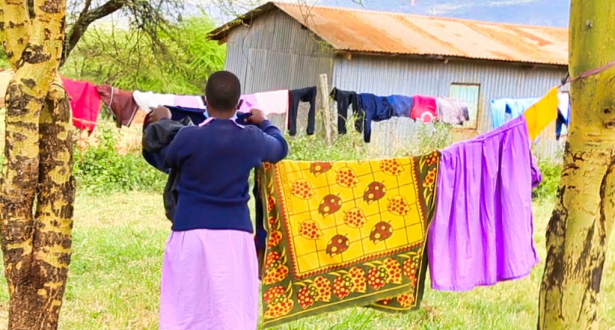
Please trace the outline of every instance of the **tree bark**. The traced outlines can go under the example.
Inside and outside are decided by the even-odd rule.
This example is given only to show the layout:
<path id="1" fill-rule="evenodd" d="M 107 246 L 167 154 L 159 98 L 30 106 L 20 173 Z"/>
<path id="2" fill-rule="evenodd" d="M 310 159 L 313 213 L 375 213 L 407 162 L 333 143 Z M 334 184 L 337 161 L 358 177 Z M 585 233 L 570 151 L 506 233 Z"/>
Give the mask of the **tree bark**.
<path id="1" fill-rule="evenodd" d="M 615 216 L 615 98 L 612 93 L 615 82 L 615 67 L 591 77 L 574 81 L 571 86 L 572 108 L 572 121 L 564 156 L 564 163 L 558 195 L 558 200 L 547 230 L 547 253 L 546 266 L 540 293 L 538 329 L 554 330 L 565 329 L 598 329 L 598 297 L 608 244 Z M 615 2 L 598 0 L 588 1 L 572 0 L 570 30 L 570 76 L 576 77 L 583 73 L 603 66 L 615 59 Z"/>
<path id="2" fill-rule="evenodd" d="M 33 6 L 28 6 L 28 0 L 3 0 L 0 12 L 0 38 L 3 42 L 7 56 L 16 73 L 7 90 L 6 138 L 5 158 L 0 189 L 0 230 L 6 277 L 8 282 L 10 301 L 8 330 L 52 330 L 57 328 L 70 258 L 72 215 L 74 195 L 74 184 L 72 176 L 72 141 L 69 103 L 57 72 L 61 57 L 64 33 L 65 0 L 33 0 Z M 33 217 L 33 205 L 38 195 L 36 214 Z"/>

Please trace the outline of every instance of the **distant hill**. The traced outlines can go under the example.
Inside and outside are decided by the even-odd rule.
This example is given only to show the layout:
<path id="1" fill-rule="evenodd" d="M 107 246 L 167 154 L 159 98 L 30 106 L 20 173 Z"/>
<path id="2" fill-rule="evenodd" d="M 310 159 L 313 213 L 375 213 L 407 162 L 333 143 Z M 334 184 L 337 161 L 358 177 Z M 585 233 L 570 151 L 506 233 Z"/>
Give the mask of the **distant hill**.
<path id="1" fill-rule="evenodd" d="M 322 0 L 317 3 L 321 5 L 360 8 L 385 11 L 402 12 L 423 15 L 440 16 L 496 22 L 547 26 L 567 27 L 569 19 L 570 0 L 415 0 L 415 6 L 412 5 L 412 0 Z"/>

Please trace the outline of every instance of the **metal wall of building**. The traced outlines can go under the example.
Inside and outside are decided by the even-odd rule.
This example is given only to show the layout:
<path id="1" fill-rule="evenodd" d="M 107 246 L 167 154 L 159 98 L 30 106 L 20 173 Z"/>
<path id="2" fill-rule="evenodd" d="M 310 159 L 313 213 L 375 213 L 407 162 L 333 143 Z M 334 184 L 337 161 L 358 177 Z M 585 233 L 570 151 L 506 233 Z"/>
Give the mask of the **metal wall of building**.
<path id="1" fill-rule="evenodd" d="M 319 75 L 324 73 L 331 77 L 333 56 L 324 43 L 289 16 L 280 12 L 271 12 L 255 20 L 251 26 L 245 26 L 237 28 L 230 34 L 227 44 L 227 54 L 225 69 L 239 75 L 245 94 L 283 89 L 295 89 L 319 85 Z M 307 106 L 302 104 L 299 113 L 298 131 L 304 131 L 307 121 Z M 272 118 L 277 125 L 283 126 L 285 118 Z"/>

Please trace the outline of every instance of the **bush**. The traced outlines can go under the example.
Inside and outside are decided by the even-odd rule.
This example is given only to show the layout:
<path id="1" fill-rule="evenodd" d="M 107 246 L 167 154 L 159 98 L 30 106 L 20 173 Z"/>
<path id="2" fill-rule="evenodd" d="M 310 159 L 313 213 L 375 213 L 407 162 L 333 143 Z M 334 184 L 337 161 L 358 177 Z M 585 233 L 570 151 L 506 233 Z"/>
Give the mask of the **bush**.
<path id="1" fill-rule="evenodd" d="M 542 180 L 541 184 L 537 188 L 533 190 L 533 199 L 552 199 L 556 197 L 559 185 L 562 168 L 561 162 L 560 164 L 550 159 L 545 160 L 541 160 L 538 164 L 542 175 Z"/>
<path id="2" fill-rule="evenodd" d="M 137 153 L 130 153 L 121 156 L 116 150 L 117 132 L 111 129 L 101 128 L 99 137 L 100 143 L 96 146 L 88 146 L 85 150 L 75 149 L 74 171 L 78 186 L 78 190 L 93 193 L 141 190 L 162 192 L 166 181 L 166 175 L 156 170 L 144 161 L 141 155 Z"/>

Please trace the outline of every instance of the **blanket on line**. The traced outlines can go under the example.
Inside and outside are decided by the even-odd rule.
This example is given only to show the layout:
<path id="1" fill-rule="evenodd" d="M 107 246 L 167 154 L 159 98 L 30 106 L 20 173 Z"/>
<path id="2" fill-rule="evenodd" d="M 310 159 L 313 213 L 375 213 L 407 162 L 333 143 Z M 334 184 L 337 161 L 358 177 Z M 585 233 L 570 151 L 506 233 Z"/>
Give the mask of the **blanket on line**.
<path id="1" fill-rule="evenodd" d="M 391 312 L 406 312 L 416 309 L 421 301 L 427 262 L 424 251 L 428 228 L 435 212 L 436 192 L 440 153 L 435 152 L 427 156 L 364 161 L 334 162 L 311 162 L 283 161 L 274 165 L 265 163 L 259 174 L 259 178 L 267 220 L 265 224 L 268 234 L 267 252 L 265 256 L 262 297 L 265 329 L 305 317 L 352 307 L 370 307 Z"/>

